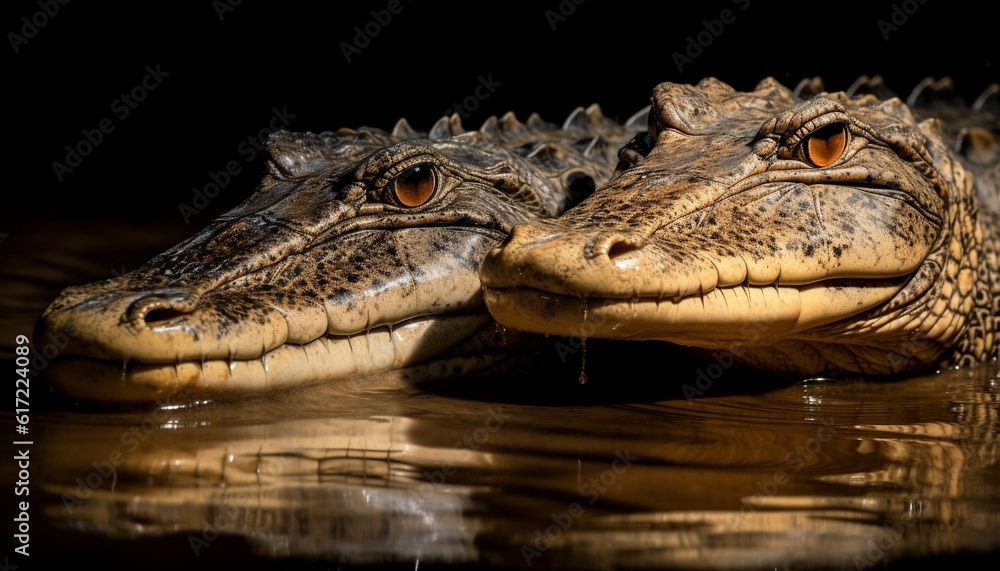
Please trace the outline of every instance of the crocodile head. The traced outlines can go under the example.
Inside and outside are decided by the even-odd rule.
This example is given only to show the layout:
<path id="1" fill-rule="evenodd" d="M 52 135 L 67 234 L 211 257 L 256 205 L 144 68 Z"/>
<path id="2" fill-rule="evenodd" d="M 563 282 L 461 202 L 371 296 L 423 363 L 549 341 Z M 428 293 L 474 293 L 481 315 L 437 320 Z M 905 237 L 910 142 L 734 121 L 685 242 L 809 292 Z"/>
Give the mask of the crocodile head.
<path id="1" fill-rule="evenodd" d="M 65 289 L 40 318 L 35 336 L 68 331 L 69 344 L 46 374 L 60 390 L 82 399 L 131 401 L 247 393 L 347 377 L 356 377 L 423 364 L 429 374 L 457 374 L 490 363 L 515 344 L 483 307 L 478 269 L 482 259 L 519 222 L 556 215 L 606 181 L 613 171 L 617 148 L 631 136 L 625 127 L 603 117 L 596 106 L 577 110 L 560 129 L 533 116 L 525 125 L 510 114 L 488 120 L 479 131 L 464 132 L 456 116 L 440 120 L 427 134 L 415 132 L 402 120 L 392 133 L 367 128 L 320 134 L 279 132 L 270 139 L 269 175 L 243 204 L 212 222 L 206 229 L 118 279 Z"/>
<path id="2" fill-rule="evenodd" d="M 843 93 L 822 93 L 804 101 L 770 78 L 748 93 L 710 78 L 695 86 L 664 83 L 655 89 L 648 133 L 637 137 L 622 149 L 619 171 L 603 188 L 555 221 L 538 221 L 516 226 L 506 244 L 488 254 L 481 269 L 487 306 L 500 323 L 529 331 L 617 339 L 657 339 L 694 347 L 729 351 L 755 367 L 793 374 L 819 374 L 848 371 L 878 374 L 996 358 L 999 271 L 996 216 L 981 211 L 973 177 L 943 142 L 938 120 L 918 122 L 900 99 L 852 98 Z"/>

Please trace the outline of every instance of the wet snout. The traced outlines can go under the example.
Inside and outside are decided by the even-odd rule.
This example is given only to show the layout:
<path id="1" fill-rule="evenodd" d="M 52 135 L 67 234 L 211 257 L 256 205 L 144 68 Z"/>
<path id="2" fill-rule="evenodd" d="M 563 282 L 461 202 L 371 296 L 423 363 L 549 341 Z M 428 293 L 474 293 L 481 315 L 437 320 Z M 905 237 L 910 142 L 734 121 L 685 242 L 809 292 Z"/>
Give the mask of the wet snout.
<path id="1" fill-rule="evenodd" d="M 218 303 L 200 304 L 201 294 L 192 288 L 185 287 L 163 288 L 150 291 L 117 290 L 115 280 L 99 283 L 106 290 L 97 294 L 92 286 L 73 287 L 64 291 L 43 315 L 39 322 L 37 335 L 64 331 L 71 338 L 65 352 L 101 359 L 155 363 L 167 363 L 185 360 L 220 359 L 230 358 L 241 359 L 253 358 L 287 341 L 290 334 L 286 319 L 277 311 L 268 311 L 252 298 L 246 299 L 239 310 L 243 315 L 235 315 L 232 308 L 224 309 Z"/>

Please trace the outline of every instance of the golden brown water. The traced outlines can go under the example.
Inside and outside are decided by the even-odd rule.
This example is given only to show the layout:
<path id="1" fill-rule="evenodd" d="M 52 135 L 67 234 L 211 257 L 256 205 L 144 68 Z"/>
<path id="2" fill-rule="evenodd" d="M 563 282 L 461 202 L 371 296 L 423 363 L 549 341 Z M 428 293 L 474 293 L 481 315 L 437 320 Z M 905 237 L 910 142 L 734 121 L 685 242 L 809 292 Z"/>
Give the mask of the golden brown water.
<path id="1" fill-rule="evenodd" d="M 411 386 L 390 377 L 359 384 L 322 386 L 242 401 L 109 410 L 63 402 L 47 393 L 42 379 L 32 379 L 30 512 L 32 559 L 48 558 L 62 563 L 142 561 L 145 568 L 266 567 L 278 561 L 322 569 L 394 563 L 407 568 L 447 563 L 540 568 L 881 568 L 887 564 L 906 567 L 916 559 L 979 565 L 1000 550 L 1000 410 L 997 366 L 887 382 L 861 380 L 779 382 L 724 367 L 692 363 L 660 344 L 627 345 L 587 342 L 587 384 L 579 385 L 581 346 L 570 345 L 565 380 L 515 376 Z M 3 243 L 3 352 L 12 356 L 14 335 L 29 334 L 34 319 L 62 286 L 108 277 L 147 258 L 179 239 L 186 229 L 171 228 L 150 236 L 142 224 L 42 226 L 14 232 Z M 16 481 L 16 465 L 4 462 L 5 482 Z M 13 435 L 13 414 L 4 414 L 3 431 Z"/>

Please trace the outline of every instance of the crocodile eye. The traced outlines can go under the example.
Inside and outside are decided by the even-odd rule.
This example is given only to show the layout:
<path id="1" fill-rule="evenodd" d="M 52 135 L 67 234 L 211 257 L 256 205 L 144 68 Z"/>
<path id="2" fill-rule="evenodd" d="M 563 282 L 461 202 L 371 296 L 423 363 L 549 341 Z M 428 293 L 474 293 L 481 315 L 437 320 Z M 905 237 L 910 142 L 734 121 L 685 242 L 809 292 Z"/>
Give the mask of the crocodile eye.
<path id="1" fill-rule="evenodd" d="M 803 147 L 806 160 L 814 166 L 819 167 L 827 166 L 837 161 L 842 155 L 847 145 L 847 126 L 843 123 L 834 123 L 823 127 L 810 134 L 803 142 Z"/>
<path id="2" fill-rule="evenodd" d="M 434 193 L 436 186 L 436 178 L 432 164 L 419 164 L 408 168 L 391 180 L 388 184 L 388 189 L 399 204 L 409 207 L 417 207 L 428 201 Z"/>

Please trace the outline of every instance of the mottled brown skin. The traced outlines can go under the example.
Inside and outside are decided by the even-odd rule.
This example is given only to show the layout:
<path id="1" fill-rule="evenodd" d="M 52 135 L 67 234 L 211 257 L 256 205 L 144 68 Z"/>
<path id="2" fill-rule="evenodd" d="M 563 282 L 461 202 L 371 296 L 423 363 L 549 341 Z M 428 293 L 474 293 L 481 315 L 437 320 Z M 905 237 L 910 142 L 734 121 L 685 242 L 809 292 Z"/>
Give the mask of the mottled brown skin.
<path id="1" fill-rule="evenodd" d="M 77 398 L 112 401 L 196 398 L 249 393 L 405 369 L 414 377 L 455 375 L 487 365 L 516 348 L 517 337 L 493 322 L 482 303 L 478 269 L 484 255 L 507 235 L 513 224 L 556 215 L 577 202 L 612 175 L 618 148 L 644 125 L 645 115 L 625 127 L 607 119 L 596 106 L 575 111 L 560 128 L 533 116 L 523 124 L 511 114 L 488 120 L 478 131 L 464 132 L 456 116 L 440 120 L 428 133 L 417 132 L 402 120 L 391 133 L 367 128 L 319 134 L 279 132 L 270 139 L 270 174 L 243 204 L 212 222 L 206 229 L 120 278 L 65 289 L 40 318 L 36 335 L 66 331 L 70 340 L 62 355 L 46 373 L 56 387 Z"/>
<path id="2" fill-rule="evenodd" d="M 555 221 L 535 221 L 516 226 L 507 242 L 487 256 L 481 272 L 487 305 L 499 322 L 528 331 L 620 339 L 657 339 L 714 350 L 727 350 L 754 367 L 795 375 L 842 373 L 888 374 L 997 360 L 1000 305 L 1000 227 L 998 220 L 996 132 L 987 128 L 953 132 L 936 119 L 919 121 L 899 99 L 880 100 L 873 95 L 853 98 L 844 93 L 822 93 L 804 100 L 769 78 L 751 92 L 741 92 L 710 78 L 695 86 L 664 83 L 654 91 L 649 134 L 638 137 L 622 150 L 620 171 L 602 189 Z M 843 134 L 844 145 L 829 164 L 815 164 L 832 132 Z M 977 153 L 954 154 L 953 147 Z"/>

